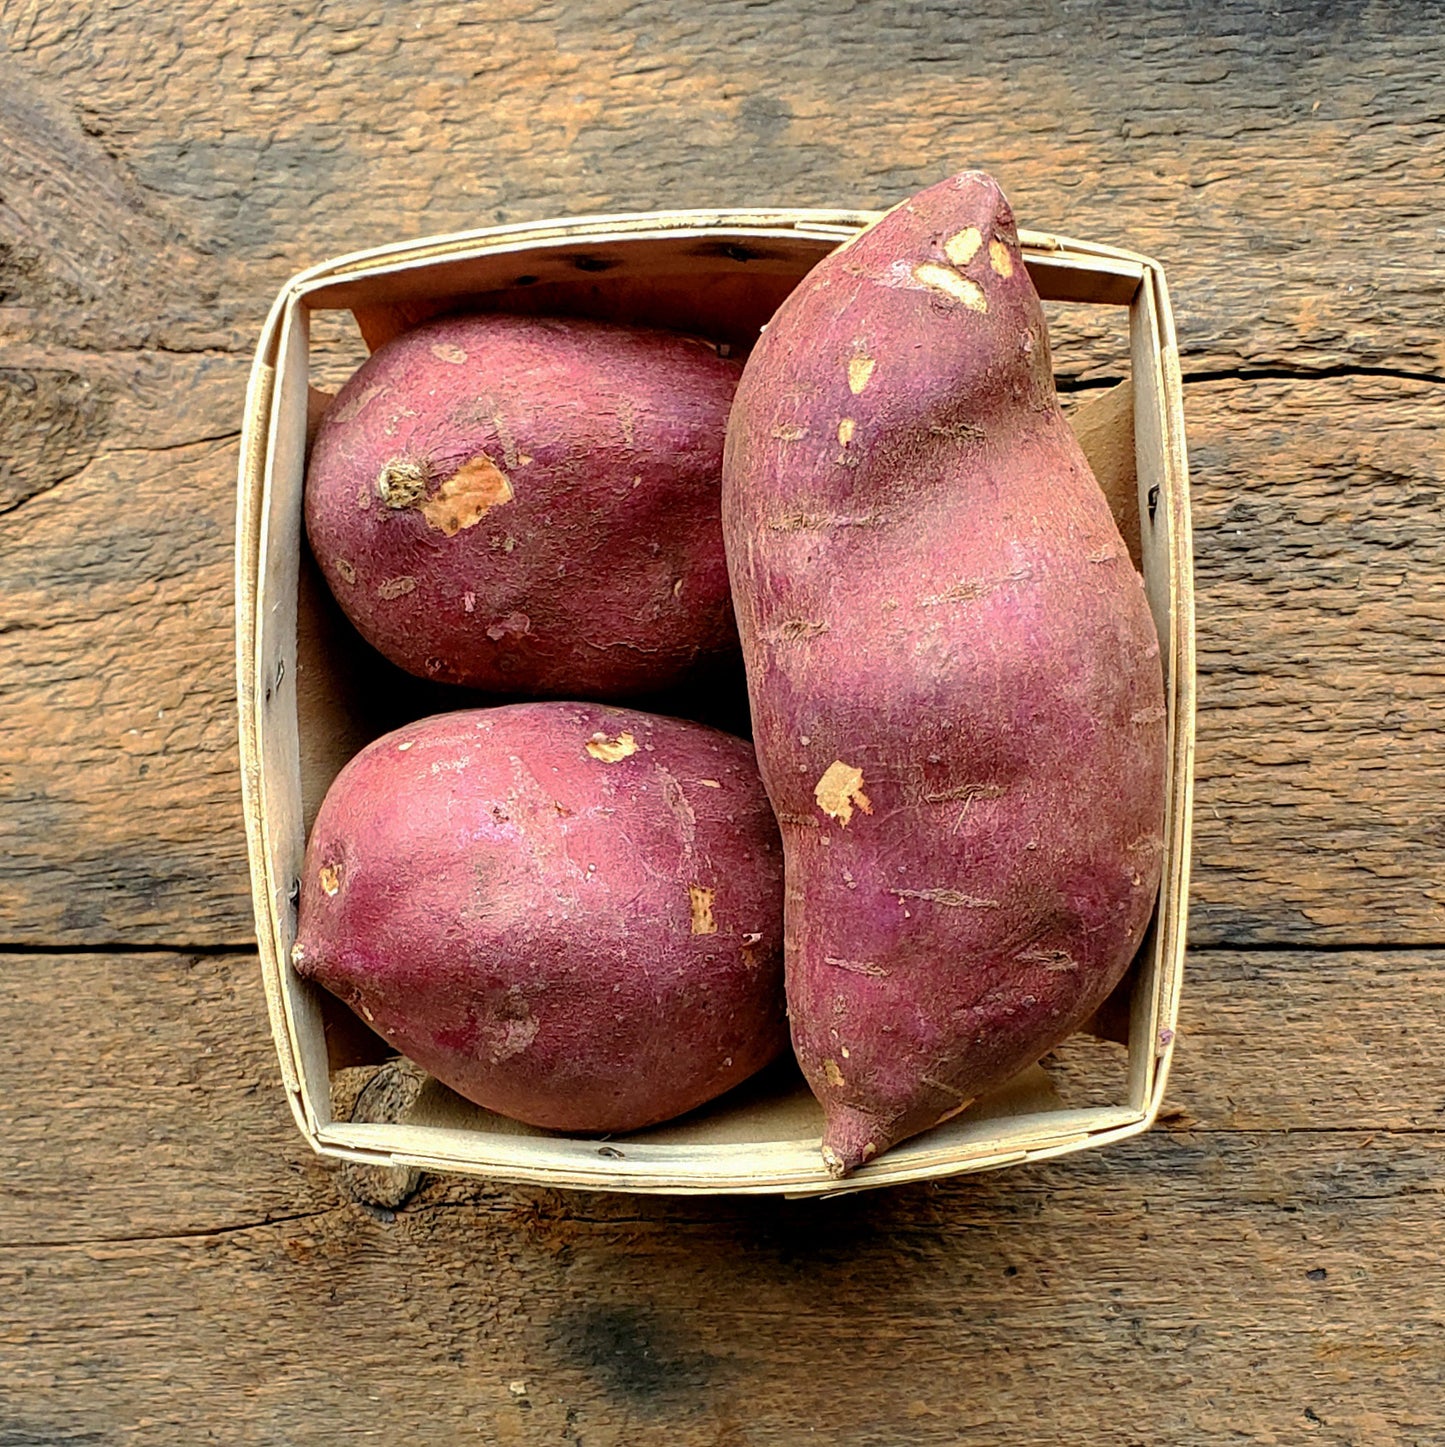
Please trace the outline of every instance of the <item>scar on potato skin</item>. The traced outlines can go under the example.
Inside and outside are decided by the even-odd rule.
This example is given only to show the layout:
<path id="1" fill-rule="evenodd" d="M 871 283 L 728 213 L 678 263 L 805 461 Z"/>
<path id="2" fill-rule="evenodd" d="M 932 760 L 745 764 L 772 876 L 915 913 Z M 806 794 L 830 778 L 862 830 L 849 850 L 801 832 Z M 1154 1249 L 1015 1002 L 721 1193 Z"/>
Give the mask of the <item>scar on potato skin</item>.
<path id="1" fill-rule="evenodd" d="M 329 863 L 322 866 L 319 872 L 318 879 L 323 893 L 329 898 L 334 898 L 339 891 L 342 871 L 340 865 L 336 863 Z"/>
<path id="2" fill-rule="evenodd" d="M 776 640 L 783 642 L 799 642 L 816 637 L 829 631 L 829 625 L 826 621 L 797 618 L 791 618 L 783 621 L 774 631 L 773 635 Z"/>
<path id="3" fill-rule="evenodd" d="M 469 459 L 444 481 L 433 495 L 420 504 L 419 511 L 428 525 L 449 537 L 475 525 L 494 508 L 510 501 L 515 496 L 510 480 L 484 451 Z"/>
<path id="4" fill-rule="evenodd" d="M 836 1061 L 828 1057 L 822 1063 L 824 1074 L 829 1085 L 835 1088 L 843 1087 L 846 1082 Z"/>
<path id="5" fill-rule="evenodd" d="M 1001 797 L 1004 792 L 1003 786 L 993 783 L 966 783 L 941 790 L 922 794 L 922 801 L 926 803 L 961 802 L 970 803 L 979 798 L 990 799 Z"/>
<path id="6" fill-rule="evenodd" d="M 849 972 L 879 979 L 890 977 L 891 971 L 870 961 L 860 961 L 828 956 L 824 956 L 824 964 Z"/>
<path id="7" fill-rule="evenodd" d="M 954 266 L 963 267 L 973 259 L 982 244 L 982 234 L 977 227 L 969 226 L 949 237 L 944 243 L 943 250 L 948 259 Z"/>
<path id="8" fill-rule="evenodd" d="M 638 746 L 634 737 L 630 732 L 622 732 L 612 739 L 602 732 L 597 732 L 585 744 L 586 751 L 594 758 L 607 763 L 618 762 L 638 752 Z"/>
<path id="9" fill-rule="evenodd" d="M 940 887 L 917 890 L 911 889 L 889 889 L 901 901 L 905 899 L 915 899 L 951 908 L 995 909 L 1000 907 L 999 901 L 969 895 L 953 888 Z"/>
<path id="10" fill-rule="evenodd" d="M 981 287 L 973 280 L 948 267 L 931 262 L 923 262 L 913 269 L 913 278 L 924 286 L 963 304 L 968 309 L 981 313 L 988 311 L 987 299 Z"/>
<path id="11" fill-rule="evenodd" d="M 848 362 L 848 382 L 851 394 L 860 395 L 868 385 L 876 366 L 876 359 L 864 354 L 856 354 Z"/>
<path id="12" fill-rule="evenodd" d="M 691 933 L 695 935 L 711 935 L 718 933 L 718 927 L 713 915 L 712 909 L 715 891 L 695 884 L 688 885 L 691 922 Z"/>
<path id="13" fill-rule="evenodd" d="M 771 531 L 795 531 L 818 530 L 834 527 L 872 527 L 883 523 L 883 515 L 876 513 L 853 514 L 796 513 L 768 520 L 764 525 Z"/>
<path id="14" fill-rule="evenodd" d="M 864 780 L 862 770 L 836 759 L 825 771 L 815 787 L 815 800 L 822 811 L 845 827 L 853 817 L 855 806 L 865 814 L 873 813 L 871 801 L 863 790 Z"/>
<path id="15" fill-rule="evenodd" d="M 1002 241 L 996 239 L 990 242 L 989 251 L 990 265 L 995 273 L 1001 278 L 1008 279 L 1013 275 L 1013 262 L 1009 251 Z"/>

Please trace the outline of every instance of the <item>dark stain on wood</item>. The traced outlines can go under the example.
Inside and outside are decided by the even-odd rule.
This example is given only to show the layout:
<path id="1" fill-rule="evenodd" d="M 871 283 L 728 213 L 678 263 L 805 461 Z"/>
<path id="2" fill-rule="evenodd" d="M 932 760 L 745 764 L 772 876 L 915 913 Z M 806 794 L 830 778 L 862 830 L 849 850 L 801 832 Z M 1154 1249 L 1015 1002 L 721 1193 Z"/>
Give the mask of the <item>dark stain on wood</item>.
<path id="1" fill-rule="evenodd" d="M 700 1413 L 717 1377 L 719 1364 L 713 1356 L 694 1345 L 679 1321 L 650 1308 L 597 1304 L 562 1312 L 548 1330 L 548 1339 L 559 1358 L 594 1381 L 608 1397 L 650 1416 L 675 1412 L 680 1408 Z"/>

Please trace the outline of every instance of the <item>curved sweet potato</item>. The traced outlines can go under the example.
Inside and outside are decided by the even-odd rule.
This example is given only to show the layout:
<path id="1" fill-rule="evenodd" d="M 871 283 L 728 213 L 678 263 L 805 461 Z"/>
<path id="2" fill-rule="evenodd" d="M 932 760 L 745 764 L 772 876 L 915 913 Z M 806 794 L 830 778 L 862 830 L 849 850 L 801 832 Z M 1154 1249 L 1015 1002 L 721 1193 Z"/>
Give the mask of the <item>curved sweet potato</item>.
<path id="1" fill-rule="evenodd" d="M 308 842 L 294 960 L 297 970 L 340 996 L 390 1043 L 453 1089 L 486 1107 L 542 1127 L 585 1132 L 630 1130 L 684 1113 L 741 1082 L 786 1047 L 781 968 L 781 850 L 748 743 L 697 724 L 590 704 L 536 703 L 425 718 L 375 741 L 345 767 L 326 796 Z"/>
<path id="2" fill-rule="evenodd" d="M 949 1116 L 1050 1049 L 1092 1013 L 1121 977 L 1140 941 L 1158 888 L 1166 729 L 1159 645 L 1141 586 L 1101 493 L 1056 403 L 1043 313 L 1025 269 L 1009 205 L 990 177 L 968 172 L 920 193 L 819 265 L 785 302 L 749 359 L 732 413 L 724 471 L 724 527 L 763 777 L 782 826 L 786 860 L 786 974 L 795 1052 L 827 1115 L 823 1155 L 836 1175 Z"/>
<path id="3" fill-rule="evenodd" d="M 392 661 L 416 675 L 502 693 L 619 698 L 667 688 L 707 662 L 737 652 L 719 521 L 720 454 L 738 367 L 705 342 L 675 334 L 578 320 L 484 315 L 449 318 L 418 327 L 382 347 L 350 379 L 322 418 L 307 472 L 306 523 L 312 549 L 340 605 L 362 634 Z"/>

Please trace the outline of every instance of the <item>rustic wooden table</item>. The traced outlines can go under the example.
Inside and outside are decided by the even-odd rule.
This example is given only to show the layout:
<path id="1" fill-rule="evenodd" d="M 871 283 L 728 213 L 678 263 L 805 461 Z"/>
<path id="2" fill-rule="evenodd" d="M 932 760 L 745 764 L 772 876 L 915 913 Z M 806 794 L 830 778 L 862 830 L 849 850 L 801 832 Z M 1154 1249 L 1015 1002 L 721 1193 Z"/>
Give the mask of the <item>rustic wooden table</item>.
<path id="1" fill-rule="evenodd" d="M 0 3 L 0 698 L 0 1443 L 336 1443 L 347 1439 L 613 1444 L 1445 1442 L 1445 1124 L 1444 530 L 1439 515 L 1445 471 L 1445 25 L 1437 3 L 1011 4 L 526 4 L 133 5 Z M 649 1200 L 524 1190 L 430 1177 L 396 1210 L 305 1151 L 283 1103 L 257 975 L 235 770 L 231 619 L 233 481 L 243 380 L 265 305 L 300 265 L 389 239 L 551 214 L 754 203 L 882 205 L 969 163 L 1001 178 L 1023 223 L 1149 251 L 1169 267 L 1180 327 L 1195 491 L 1201 698 L 1191 948 L 1170 1110 L 1144 1139 L 1049 1165 L 823 1203 Z M 1058 350 L 1062 375 L 1105 381 L 1107 353 L 1082 329 Z"/>

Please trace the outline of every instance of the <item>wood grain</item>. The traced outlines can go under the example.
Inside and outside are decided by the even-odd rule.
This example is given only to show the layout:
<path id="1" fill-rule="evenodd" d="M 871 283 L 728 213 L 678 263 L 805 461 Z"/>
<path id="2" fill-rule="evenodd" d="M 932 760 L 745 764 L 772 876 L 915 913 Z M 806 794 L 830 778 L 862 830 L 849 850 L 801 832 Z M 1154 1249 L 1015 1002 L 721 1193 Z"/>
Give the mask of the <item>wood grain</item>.
<path id="1" fill-rule="evenodd" d="M 1445 532 L 1437 525 L 1445 472 L 1445 387 L 1397 379 L 1344 377 L 1320 380 L 1223 380 L 1186 387 L 1194 486 L 1201 682 L 1192 933 L 1194 943 L 1433 943 L 1445 938 L 1445 841 L 1430 801 L 1445 785 L 1440 656 L 1445 637 Z M 230 577 L 234 444 L 226 440 L 148 449 L 130 444 L 145 428 L 146 407 L 118 386 L 105 437 L 81 471 L 0 518 L 0 908 L 14 942 L 240 944 L 253 936 L 235 778 Z M 241 370 L 193 360 L 200 417 L 218 426 Z M 148 384 L 159 390 L 183 380 L 170 365 Z M 59 441 L 55 466 L 62 467 L 80 443 Z"/>
<path id="2" fill-rule="evenodd" d="M 2 12 L 8 48 L 0 114 L 8 179 L 0 220 L 10 333 L 79 345 L 247 348 L 275 286 L 301 265 L 396 238 L 540 216 L 707 205 L 888 205 L 953 169 L 981 165 L 999 176 L 1025 223 L 1157 253 L 1172 272 L 1186 368 L 1375 366 L 1445 373 L 1445 300 L 1437 231 L 1445 130 L 1434 96 L 1445 48 L 1435 9 L 1398 0 L 1323 9 L 1309 0 L 1171 8 L 1138 1 L 1115 7 L 898 4 L 883 14 L 856 3 L 686 6 L 667 14 L 606 0 L 546 6 L 503 0 L 480 11 L 457 0 L 389 11 L 356 0 L 258 17 L 253 6 L 218 12 L 196 0 L 171 5 L 107 7 L 18 0 Z"/>
<path id="3" fill-rule="evenodd" d="M 1201 942 L 1437 942 L 1445 940 L 1445 838 L 1435 803 L 1445 785 L 1445 532 L 1439 521 L 1445 490 L 1445 386 L 1385 379 L 1343 378 L 1324 384 L 1224 381 L 1187 389 L 1186 404 L 1194 488 L 1200 691 L 1192 938 Z"/>
<path id="4" fill-rule="evenodd" d="M 798 2 L 641 7 L 616 0 L 221 8 L 0 0 L 0 939 L 37 947 L 0 959 L 0 1447 L 76 1442 L 325 1444 L 344 1439 L 752 1447 L 756 1444 L 1258 1443 L 1422 1447 L 1445 1440 L 1440 1271 L 1444 955 L 1440 724 L 1445 271 L 1441 265 L 1445 36 L 1436 4 L 1229 0 L 1212 6 Z M 275 288 L 301 265 L 398 237 L 583 211 L 728 204 L 886 204 L 965 164 L 995 171 L 1025 224 L 1151 251 L 1167 265 L 1181 332 L 1195 489 L 1201 685 L 1193 940 L 1166 1124 L 1111 1151 L 982 1178 L 823 1203 L 638 1201 L 426 1178 L 404 1204 L 306 1154 L 283 1104 L 250 953 L 169 953 L 156 944 L 243 945 L 251 930 L 235 775 L 229 595 L 235 437 L 250 348 Z M 1054 308 L 1057 364 L 1072 383 L 1117 376 L 1122 334 L 1098 311 Z M 322 381 L 337 384 L 359 356 L 355 329 L 332 318 L 318 326 Z M 1049 1065 L 1076 1082 L 1115 1047 L 1077 1040 Z"/>
<path id="5" fill-rule="evenodd" d="M 346 1195 L 358 1184 L 311 1157 L 291 1125 L 270 1053 L 254 956 L 5 956 L 0 961 L 0 1165 L 9 1187 L 0 1202 L 0 1441 L 123 1440 L 330 1443 L 380 1426 L 395 1440 L 783 1445 L 809 1435 L 845 1444 L 1292 1441 L 1428 1444 L 1445 1431 L 1435 1259 L 1444 1166 L 1437 1061 L 1445 1043 L 1445 954 L 1203 951 L 1192 958 L 1169 1125 L 1126 1145 L 1045 1166 L 825 1202 L 659 1200 L 524 1190 L 429 1176 L 398 1211 Z"/>
<path id="6" fill-rule="evenodd" d="M 814 1440 L 845 1444 L 1213 1444 L 1231 1440 L 1429 1447 L 1445 1433 L 1435 1244 L 1442 1156 L 1439 1138 L 1161 1135 L 1089 1161 L 1019 1172 L 1010 1178 L 810 1207 L 577 1204 L 544 1196 L 424 1193 L 399 1215 L 340 1205 L 303 1219 L 189 1238 L 121 1241 L 0 1253 L 7 1319 L 0 1345 L 10 1440 L 325 1444 L 355 1435 L 393 1441 L 756 1446 Z"/>

